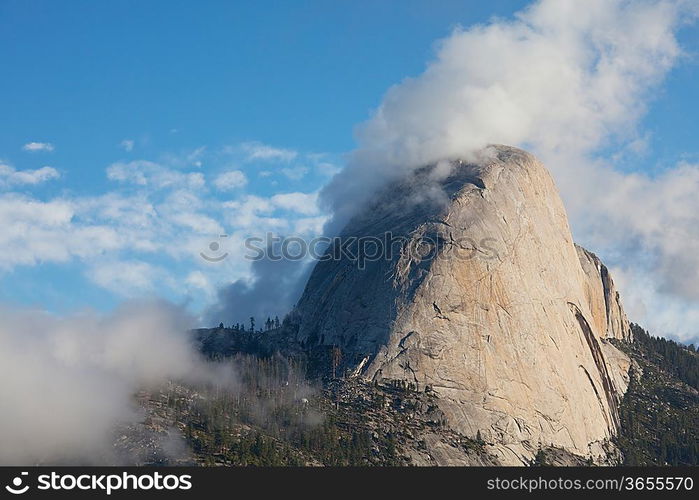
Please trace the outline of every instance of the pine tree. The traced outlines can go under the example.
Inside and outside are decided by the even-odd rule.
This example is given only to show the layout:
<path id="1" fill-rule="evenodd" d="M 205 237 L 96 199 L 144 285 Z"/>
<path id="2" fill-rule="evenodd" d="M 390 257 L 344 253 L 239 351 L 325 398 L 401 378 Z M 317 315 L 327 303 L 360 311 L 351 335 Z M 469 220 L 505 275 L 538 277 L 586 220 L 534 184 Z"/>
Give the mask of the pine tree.
<path id="1" fill-rule="evenodd" d="M 533 466 L 545 466 L 547 465 L 545 451 L 544 453 L 543 449 L 539 448 L 536 455 L 534 459 Z"/>
<path id="2" fill-rule="evenodd" d="M 342 352 L 340 348 L 336 346 L 333 346 L 332 351 L 332 377 L 336 379 L 336 369 L 340 366 L 342 359 Z"/>

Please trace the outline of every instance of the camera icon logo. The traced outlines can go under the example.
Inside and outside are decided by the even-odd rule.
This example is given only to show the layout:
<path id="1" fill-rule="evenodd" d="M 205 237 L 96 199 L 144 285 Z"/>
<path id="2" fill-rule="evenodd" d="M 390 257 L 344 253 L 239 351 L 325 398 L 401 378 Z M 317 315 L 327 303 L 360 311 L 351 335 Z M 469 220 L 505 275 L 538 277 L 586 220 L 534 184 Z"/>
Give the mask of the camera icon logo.
<path id="1" fill-rule="evenodd" d="M 23 481 L 23 476 L 27 476 L 29 472 L 21 472 L 20 476 L 15 477 L 12 481 L 12 485 L 5 486 L 5 489 L 12 494 L 18 495 L 26 493 L 29 489 L 29 484 L 22 487 Z"/>
<path id="2" fill-rule="evenodd" d="M 212 263 L 217 263 L 222 261 L 228 257 L 228 253 L 221 251 L 221 244 L 217 241 L 212 241 L 208 246 L 209 250 L 214 254 L 212 255 L 202 252 L 200 252 L 200 256 L 205 260 Z M 227 234 L 219 235 L 219 239 L 227 238 L 229 236 Z"/>

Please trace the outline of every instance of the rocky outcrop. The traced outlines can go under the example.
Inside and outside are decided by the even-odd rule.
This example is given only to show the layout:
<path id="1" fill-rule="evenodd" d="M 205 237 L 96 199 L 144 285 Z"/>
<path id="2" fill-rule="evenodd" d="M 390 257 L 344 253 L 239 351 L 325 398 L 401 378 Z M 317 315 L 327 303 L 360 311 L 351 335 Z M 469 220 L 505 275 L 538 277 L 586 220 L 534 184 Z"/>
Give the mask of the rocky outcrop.
<path id="1" fill-rule="evenodd" d="M 595 254 L 576 244 L 576 248 L 583 269 L 588 278 L 585 291 L 589 308 L 593 315 L 597 331 L 604 332 L 606 337 L 630 341 L 632 336 L 630 325 L 622 307 L 619 293 L 616 288 L 608 269 Z"/>
<path id="2" fill-rule="evenodd" d="M 337 245 L 329 250 L 331 258 L 318 262 L 293 315 L 295 339 L 308 349 L 335 346 L 347 372 L 375 381 L 402 380 L 421 391 L 428 387 L 438 394 L 438 403 L 451 428 L 466 436 L 480 436 L 502 464 L 529 463 L 540 446 L 551 446 L 604 463 L 609 453 L 609 440 L 618 432 L 618 404 L 627 382 L 628 358 L 609 343 L 608 338 L 629 339 L 629 326 L 607 268 L 592 254 L 574 245 L 563 205 L 549 172 L 530 154 L 512 147 L 492 146 L 475 162 L 453 161 L 422 169 L 383 190 L 375 202 L 351 221 L 341 236 L 358 258 L 346 257 Z"/>

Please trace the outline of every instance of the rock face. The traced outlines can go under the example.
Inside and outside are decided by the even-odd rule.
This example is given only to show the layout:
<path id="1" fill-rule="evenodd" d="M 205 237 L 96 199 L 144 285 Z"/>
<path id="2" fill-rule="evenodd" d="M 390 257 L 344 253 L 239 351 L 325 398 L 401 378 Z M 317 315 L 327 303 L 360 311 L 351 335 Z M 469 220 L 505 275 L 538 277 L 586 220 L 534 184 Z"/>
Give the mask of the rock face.
<path id="1" fill-rule="evenodd" d="M 598 323 L 595 326 L 598 332 L 606 332 L 605 337 L 632 341 L 632 331 L 620 301 L 620 297 L 607 268 L 596 255 L 576 244 L 580 262 L 588 278 L 586 293 L 590 310 L 594 311 L 593 316 Z"/>
<path id="2" fill-rule="evenodd" d="M 573 243 L 564 207 L 549 173 L 532 155 L 512 147 L 490 146 L 476 163 L 456 161 L 422 169 L 385 189 L 372 204 L 350 222 L 341 237 L 356 254 L 363 245 L 366 260 L 342 256 L 338 244 L 328 252 L 336 257 L 317 263 L 293 317 L 295 339 L 306 347 L 336 346 L 346 373 L 378 381 L 402 380 L 421 390 L 428 388 L 438 393 L 438 404 L 453 429 L 467 436 L 480 436 L 503 465 L 529 462 L 540 446 L 553 446 L 604 462 L 610 454 L 608 440 L 618 432 L 618 405 L 628 382 L 629 359 L 608 342 L 608 338 L 630 339 L 630 329 L 609 272 L 596 256 Z M 378 241 L 383 241 L 382 257 L 375 257 Z"/>

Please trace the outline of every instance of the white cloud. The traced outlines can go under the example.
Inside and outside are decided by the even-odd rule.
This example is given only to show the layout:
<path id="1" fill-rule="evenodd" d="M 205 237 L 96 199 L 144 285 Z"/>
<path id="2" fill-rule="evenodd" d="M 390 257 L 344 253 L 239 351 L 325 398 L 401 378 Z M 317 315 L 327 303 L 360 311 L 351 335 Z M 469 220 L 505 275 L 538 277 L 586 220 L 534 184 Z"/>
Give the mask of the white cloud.
<path id="1" fill-rule="evenodd" d="M 121 252 L 143 253 L 163 257 L 195 257 L 198 253 L 186 245 L 200 234 L 221 230 L 220 225 L 211 219 L 197 212 L 198 208 L 195 203 L 182 202 L 186 209 L 180 209 L 170 200 L 154 205 L 144 194 L 125 196 L 115 193 L 92 197 L 43 201 L 13 192 L 0 196 L 0 226 L 4 228 L 0 233 L 0 270 L 7 271 L 19 266 L 31 266 L 43 263 L 61 263 L 76 260 L 90 266 L 96 258 L 112 260 Z"/>
<path id="2" fill-rule="evenodd" d="M 340 172 L 342 168 L 332 163 L 326 162 L 321 162 L 316 165 L 317 171 L 322 175 L 329 177 L 333 176 Z"/>
<path id="3" fill-rule="evenodd" d="M 243 172 L 239 170 L 230 170 L 222 173 L 214 180 L 214 184 L 218 189 L 223 191 L 236 189 L 245 186 L 248 182 L 247 178 Z"/>
<path id="4" fill-rule="evenodd" d="M 286 226 L 286 221 L 282 219 L 266 216 L 273 212 L 275 208 L 269 199 L 253 195 L 247 195 L 238 200 L 225 202 L 223 206 L 227 213 L 227 221 L 233 227 L 254 227 L 262 232 L 268 228 L 277 228 Z"/>
<path id="5" fill-rule="evenodd" d="M 114 181 L 137 186 L 137 190 L 125 191 L 119 187 L 102 195 L 65 197 L 46 200 L 24 194 L 7 192 L 0 195 L 0 273 L 21 267 L 76 262 L 91 283 L 119 297 L 138 297 L 165 293 L 189 300 L 198 307 L 215 298 L 215 287 L 249 274 L 249 263 L 241 258 L 246 252 L 243 241 L 246 236 L 274 232 L 282 234 L 310 234 L 318 229 L 320 222 L 315 193 L 282 193 L 271 197 L 245 196 L 233 202 L 224 202 L 199 188 L 203 183 L 195 179 L 203 174 L 183 172 L 153 162 L 136 161 L 112 164 L 107 175 Z M 231 256 L 215 269 L 201 258 L 201 254 L 219 234 L 228 234 L 225 252 Z M 13 169 L 2 169 L 5 177 L 15 174 Z"/>
<path id="6" fill-rule="evenodd" d="M 9 186 L 36 185 L 51 180 L 59 178 L 60 174 L 57 170 L 49 166 L 45 166 L 41 168 L 32 170 L 17 170 L 11 166 L 0 163 L 0 186 Z"/>
<path id="7" fill-rule="evenodd" d="M 699 304 L 695 301 L 683 298 L 663 291 L 653 273 L 648 271 L 648 267 L 637 261 L 627 264 L 623 267 L 612 268 L 611 272 L 620 291 L 626 313 L 633 321 L 641 325 L 655 335 L 672 337 L 686 343 L 697 343 L 699 339 L 697 324 L 699 326 Z"/>
<path id="8" fill-rule="evenodd" d="M 126 235 L 119 233 L 115 228 L 104 225 L 82 224 L 78 225 L 74 223 L 77 207 L 75 203 L 60 199 L 44 202 L 28 197 L 15 194 L 8 194 L 0 197 L 0 226 L 4 228 L 0 233 L 0 269 L 7 270 L 19 265 L 35 265 L 42 262 L 65 262 L 75 257 L 86 258 L 97 255 L 106 250 L 117 250 L 126 243 Z"/>
<path id="9" fill-rule="evenodd" d="M 109 192 L 100 196 L 76 199 L 72 202 L 76 207 L 76 212 L 80 214 L 84 220 L 90 223 L 102 222 L 106 224 L 122 224 L 127 223 L 134 228 L 151 229 L 154 225 L 159 215 L 154 205 L 146 194 L 138 194 L 134 196 L 126 196 L 117 192 Z"/>
<path id="10" fill-rule="evenodd" d="M 320 210 L 317 204 L 318 198 L 318 193 L 309 193 L 293 192 L 291 193 L 279 193 L 268 198 L 251 195 L 247 195 L 238 200 L 225 202 L 224 206 L 229 212 L 228 222 L 234 227 L 242 227 L 255 229 L 256 233 L 262 233 L 268 231 L 280 231 L 293 232 L 296 221 L 308 221 L 312 219 L 317 223 Z M 306 225 L 302 232 L 307 232 L 310 226 Z"/>
<path id="11" fill-rule="evenodd" d="M 298 152 L 290 149 L 277 148 L 258 142 L 252 141 L 254 142 L 246 142 L 241 144 L 241 148 L 246 154 L 247 161 L 253 161 L 257 160 L 264 161 L 275 161 L 288 162 L 293 160 L 298 156 Z"/>
<path id="12" fill-rule="evenodd" d="M 176 152 L 166 152 L 159 155 L 156 163 L 172 169 L 185 170 L 191 167 L 194 167 L 198 169 L 202 167 L 204 159 L 207 157 L 207 146 L 200 146 L 193 149 L 187 149 Z"/>
<path id="13" fill-rule="evenodd" d="M 617 253 L 617 265 L 653 276 L 654 286 L 659 293 L 671 294 L 699 304 L 699 200 L 696 195 L 699 190 L 699 165 L 682 163 L 655 177 L 637 173 L 628 174 L 604 172 L 607 176 L 607 181 L 612 188 L 602 196 L 598 196 L 586 217 L 578 217 L 581 232 L 590 243 L 601 248 L 609 248 L 611 253 Z M 627 280 L 631 285 L 634 280 Z"/>
<path id="14" fill-rule="evenodd" d="M 131 139 L 125 139 L 121 141 L 120 145 L 125 151 L 130 152 L 132 151 L 135 145 L 135 141 Z"/>
<path id="15" fill-rule="evenodd" d="M 192 151 L 186 155 L 186 161 L 190 164 L 198 168 L 203 165 L 202 158 L 206 151 L 206 146 L 200 146 Z"/>
<path id="16" fill-rule="evenodd" d="M 297 166 L 293 167 L 283 168 L 279 171 L 288 178 L 292 180 L 299 180 L 303 178 L 307 174 L 309 170 L 307 167 L 301 166 Z"/>
<path id="17" fill-rule="evenodd" d="M 318 199 L 318 193 L 311 193 L 293 192 L 291 193 L 283 193 L 272 196 L 270 200 L 275 207 L 305 215 L 313 215 L 318 214 L 319 210 L 317 205 Z"/>
<path id="18" fill-rule="evenodd" d="M 187 187 L 193 189 L 199 189 L 204 187 L 205 181 L 203 174 L 199 172 L 183 172 L 165 167 L 157 163 L 144 160 L 137 160 L 126 163 L 122 162 L 115 162 L 107 168 L 107 177 L 111 180 L 141 186 L 148 186 L 160 189 L 165 188 L 170 188 Z"/>
<path id="19" fill-rule="evenodd" d="M 678 1 L 629 2 L 612 0 L 590 0 L 583 9 L 575 0 L 541 0 L 518 14 L 514 21 L 496 20 L 488 24 L 458 30 L 439 43 L 436 57 L 421 76 L 405 80 L 388 91 L 374 116 L 358 129 L 359 148 L 350 159 L 350 167 L 334 182 L 339 192 L 347 185 L 354 186 L 353 195 L 361 195 L 363 191 L 405 171 L 446 158 L 467 157 L 490 142 L 527 146 L 548 159 L 556 154 L 585 155 L 615 138 L 636 140 L 635 125 L 645 110 L 645 100 L 677 60 L 681 52 L 673 33 L 680 21 Z"/>
<path id="20" fill-rule="evenodd" d="M 140 422 L 144 416 L 133 407 L 133 394 L 144 387 L 155 387 L 174 379 L 183 379 L 191 383 L 214 382 L 228 388 L 231 374 L 224 378 L 218 368 L 205 362 L 193 348 L 187 330 L 195 324 L 192 319 L 173 306 L 160 303 L 131 303 L 121 306 L 115 313 L 106 316 L 87 312 L 64 318 L 58 318 L 39 310 L 0 309 L 3 320 L 0 326 L 0 399 L 3 403 L 3 410 L 0 414 L 0 465 L 32 464 L 53 464 L 72 460 L 78 463 L 113 464 L 125 459 L 133 461 L 136 457 L 117 456 L 113 444 L 117 426 Z"/>
<path id="21" fill-rule="evenodd" d="M 190 211 L 172 213 L 169 217 L 169 221 L 174 224 L 178 225 L 190 230 L 193 234 L 206 234 L 210 235 L 215 234 L 222 234 L 224 231 L 219 222 L 208 216 L 203 214 Z"/>
<path id="22" fill-rule="evenodd" d="M 291 193 L 279 193 L 268 198 L 251 195 L 247 195 L 237 200 L 224 203 L 229 215 L 228 221 L 231 226 L 238 228 L 253 228 L 259 234 L 270 231 L 278 231 L 293 232 L 295 221 L 299 215 L 304 216 L 299 219 L 304 219 L 308 216 L 315 216 L 319 215 L 318 198 L 318 193 L 311 193 L 293 192 Z M 309 225 L 305 225 L 303 232 L 308 232 Z"/>
<path id="23" fill-rule="evenodd" d="M 0 221 L 4 228 L 11 227 L 13 222 L 22 222 L 28 225 L 35 224 L 43 224 L 49 226 L 64 226 L 69 224 L 74 214 L 73 204 L 68 201 L 60 200 L 56 200 L 49 202 L 41 202 L 31 198 L 11 193 L 0 197 Z"/>
<path id="24" fill-rule="evenodd" d="M 324 226 L 328 220 L 329 217 L 325 215 L 318 215 L 320 216 L 299 218 L 293 222 L 293 232 L 294 234 L 315 236 L 322 235 Z"/>
<path id="25" fill-rule="evenodd" d="M 162 294 L 162 287 L 168 284 L 170 289 L 174 284 L 172 280 L 163 269 L 142 261 L 104 261 L 100 259 L 87 272 L 87 277 L 95 284 L 121 297 L 130 298 L 149 296 L 153 296 L 159 293 Z"/>
<path id="26" fill-rule="evenodd" d="M 159 221 L 164 230 L 170 233 L 175 232 L 181 240 L 179 244 L 172 242 L 167 252 L 174 255 L 179 254 L 178 250 L 187 240 L 196 239 L 201 235 L 221 234 L 225 231 L 217 218 L 221 218 L 221 204 L 216 201 L 209 201 L 186 189 L 181 189 L 172 192 L 156 207 L 159 217 Z M 172 234 L 166 238 L 172 238 Z"/>
<path id="27" fill-rule="evenodd" d="M 51 152 L 54 150 L 54 146 L 50 143 L 38 142 L 30 142 L 25 144 L 22 148 L 23 150 L 31 152 Z"/>
<path id="28" fill-rule="evenodd" d="M 197 292 L 204 292 L 208 298 L 213 298 L 216 292 L 216 288 L 209 278 L 201 271 L 194 271 L 189 273 L 185 279 L 185 284 L 193 289 Z"/>

